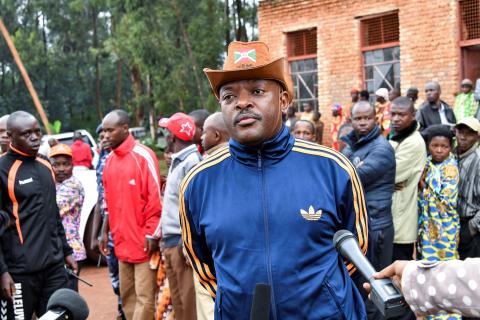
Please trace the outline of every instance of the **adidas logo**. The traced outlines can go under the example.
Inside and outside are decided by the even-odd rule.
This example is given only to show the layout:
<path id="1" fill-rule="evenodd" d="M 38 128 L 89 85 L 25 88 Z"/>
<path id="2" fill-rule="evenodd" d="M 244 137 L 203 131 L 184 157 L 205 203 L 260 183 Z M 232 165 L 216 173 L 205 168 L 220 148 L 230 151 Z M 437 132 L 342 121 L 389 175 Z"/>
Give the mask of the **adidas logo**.
<path id="1" fill-rule="evenodd" d="M 133 179 L 132 178 L 129 182 L 130 185 L 135 186 L 136 184 L 135 180 Z"/>
<path id="2" fill-rule="evenodd" d="M 314 206 L 310 206 L 308 210 L 308 212 L 302 209 L 300 209 L 300 212 L 303 218 L 310 221 L 315 221 L 319 220 L 322 215 L 322 210 L 320 210 L 314 211 L 316 210 L 312 207 Z"/>

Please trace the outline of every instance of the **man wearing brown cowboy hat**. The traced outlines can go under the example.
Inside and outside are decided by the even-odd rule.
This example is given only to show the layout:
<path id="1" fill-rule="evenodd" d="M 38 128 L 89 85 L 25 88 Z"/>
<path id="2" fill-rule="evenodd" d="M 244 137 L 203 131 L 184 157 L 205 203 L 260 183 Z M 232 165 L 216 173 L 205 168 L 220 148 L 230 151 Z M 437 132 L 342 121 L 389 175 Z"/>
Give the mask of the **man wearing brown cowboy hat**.
<path id="1" fill-rule="evenodd" d="M 272 303 L 263 307 L 269 310 L 271 319 L 307 318 L 312 319 L 365 319 L 365 306 L 349 275 L 355 271 L 352 264 L 345 265 L 332 244 L 333 233 L 343 228 L 356 233 L 364 253 L 367 249 L 368 227 L 363 190 L 353 167 L 341 154 L 316 144 L 295 139 L 282 122 L 282 117 L 293 97 L 293 87 L 284 58 L 273 59 L 265 42 L 232 42 L 229 47 L 223 70 L 204 70 L 210 82 L 213 92 L 219 101 L 224 119 L 231 138 L 228 146 L 221 148 L 191 170 L 182 183 L 180 194 L 180 213 L 184 246 L 193 267 L 201 283 L 215 300 L 215 317 L 225 319 L 249 319 L 255 285 L 261 283 L 269 285 Z"/>

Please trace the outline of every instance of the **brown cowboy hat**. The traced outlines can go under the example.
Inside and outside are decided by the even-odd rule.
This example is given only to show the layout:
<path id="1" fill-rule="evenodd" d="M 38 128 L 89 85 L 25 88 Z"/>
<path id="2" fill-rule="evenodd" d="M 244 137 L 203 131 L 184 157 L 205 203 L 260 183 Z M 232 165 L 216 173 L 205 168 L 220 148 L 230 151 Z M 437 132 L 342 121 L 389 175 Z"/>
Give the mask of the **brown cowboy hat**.
<path id="1" fill-rule="evenodd" d="M 248 42 L 234 42 L 229 43 L 227 57 L 224 63 L 223 70 L 214 70 L 207 68 L 203 69 L 209 81 L 214 94 L 218 100 L 220 87 L 229 82 L 242 80 L 255 79 L 261 79 L 274 80 L 280 83 L 287 92 L 289 97 L 289 103 L 293 98 L 293 84 L 290 76 L 288 73 L 288 69 L 286 61 L 284 57 L 274 59 L 271 55 L 268 47 L 265 43 L 260 41 Z"/>

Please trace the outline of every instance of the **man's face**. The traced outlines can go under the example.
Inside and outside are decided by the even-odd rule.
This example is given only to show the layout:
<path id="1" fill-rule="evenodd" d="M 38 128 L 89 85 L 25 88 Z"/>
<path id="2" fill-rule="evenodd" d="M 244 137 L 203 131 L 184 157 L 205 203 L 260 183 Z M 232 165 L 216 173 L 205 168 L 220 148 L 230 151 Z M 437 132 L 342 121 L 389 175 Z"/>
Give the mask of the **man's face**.
<path id="1" fill-rule="evenodd" d="M 352 125 L 354 130 L 358 136 L 364 136 L 368 134 L 375 126 L 375 115 L 372 107 L 368 105 L 358 105 L 354 107 L 354 112 L 352 115 Z"/>
<path id="2" fill-rule="evenodd" d="M 204 128 L 203 127 L 204 123 L 202 123 L 196 119 L 194 119 L 195 127 L 195 132 L 193 137 L 192 142 L 196 144 L 200 144 L 202 141 L 201 136 L 202 138 Z"/>
<path id="3" fill-rule="evenodd" d="M 414 92 L 407 92 L 406 96 L 412 100 L 414 103 L 418 98 L 418 93 Z"/>
<path id="4" fill-rule="evenodd" d="M 456 133 L 457 147 L 458 151 L 460 154 L 465 152 L 469 150 L 478 140 L 478 133 L 473 130 L 469 127 L 465 125 L 459 125 L 456 129 Z"/>
<path id="5" fill-rule="evenodd" d="M 315 140 L 315 136 L 313 131 L 312 130 L 312 125 L 304 121 L 297 121 L 295 124 L 294 128 L 293 133 L 295 137 L 301 139 L 314 142 Z"/>
<path id="6" fill-rule="evenodd" d="M 357 92 L 351 92 L 351 101 L 355 103 L 356 102 L 358 101 L 359 97 L 359 93 Z"/>
<path id="7" fill-rule="evenodd" d="M 203 149 L 206 151 L 212 148 L 216 145 L 218 141 L 217 139 L 218 135 L 216 131 L 210 126 L 205 125 L 204 128 L 203 133 L 201 137 L 202 145 Z"/>
<path id="8" fill-rule="evenodd" d="M 429 151 L 432 157 L 433 162 L 438 163 L 440 163 L 446 160 L 450 154 L 451 148 L 450 140 L 448 138 L 441 136 L 437 136 L 432 138 L 428 146 Z"/>
<path id="9" fill-rule="evenodd" d="M 99 134 L 98 138 L 98 142 L 100 149 L 104 149 L 104 143 L 105 135 L 103 131 L 102 130 Z"/>
<path id="10" fill-rule="evenodd" d="M 404 106 L 393 103 L 391 107 L 391 126 L 395 132 L 401 132 L 411 126 L 414 119 L 414 113 L 409 106 Z"/>
<path id="11" fill-rule="evenodd" d="M 472 88 L 471 86 L 467 84 L 468 85 L 461 85 L 461 89 L 462 93 L 467 94 L 471 92 Z"/>
<path id="12" fill-rule="evenodd" d="M 280 85 L 276 82 L 272 80 L 240 80 L 223 85 L 220 90 L 220 101 L 222 113 L 225 121 L 226 126 L 232 138 L 242 144 L 254 146 L 259 144 L 275 136 L 282 126 L 282 112 L 285 112 L 288 104 L 288 95 L 285 91 L 281 91 Z"/>
<path id="13" fill-rule="evenodd" d="M 128 125 L 124 124 L 123 125 L 118 123 L 118 117 L 114 114 L 109 114 L 104 119 L 102 124 L 104 136 L 103 148 L 110 148 L 114 149 L 118 147 L 128 136 Z"/>
<path id="14" fill-rule="evenodd" d="M 435 103 L 439 100 L 440 96 L 440 88 L 436 85 L 432 83 L 428 83 L 425 88 L 425 92 L 427 100 L 431 103 Z"/>
<path id="15" fill-rule="evenodd" d="M 303 106 L 304 107 L 304 111 L 308 113 L 312 111 L 312 107 L 310 103 L 309 105 L 308 103 Z"/>
<path id="16" fill-rule="evenodd" d="M 33 117 L 23 117 L 17 123 L 8 133 L 10 137 L 12 145 L 14 148 L 30 156 L 36 156 L 38 152 L 40 145 L 40 140 L 42 135 L 37 120 Z"/>
<path id="17" fill-rule="evenodd" d="M 60 155 L 53 157 L 50 159 L 54 173 L 56 182 L 60 183 L 68 179 L 72 176 L 73 170 L 72 158 L 68 156 L 64 155 Z"/>
<path id="18" fill-rule="evenodd" d="M 10 142 L 10 139 L 7 133 L 7 123 L 8 117 L 2 117 L 0 120 L 0 147 L 2 152 L 6 152 L 8 150 Z"/>

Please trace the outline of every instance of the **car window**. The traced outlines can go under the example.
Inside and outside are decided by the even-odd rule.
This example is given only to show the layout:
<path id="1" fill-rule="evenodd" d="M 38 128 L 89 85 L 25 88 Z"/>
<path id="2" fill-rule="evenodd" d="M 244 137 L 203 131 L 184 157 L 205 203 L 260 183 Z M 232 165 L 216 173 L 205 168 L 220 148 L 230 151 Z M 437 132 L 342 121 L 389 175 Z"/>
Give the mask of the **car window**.
<path id="1" fill-rule="evenodd" d="M 73 135 L 72 137 L 57 139 L 59 142 L 60 143 L 66 144 L 69 145 L 73 144 Z M 83 135 L 82 134 L 82 138 L 83 142 L 87 143 L 92 149 L 93 145 L 90 142 L 90 141 L 87 136 Z"/>

